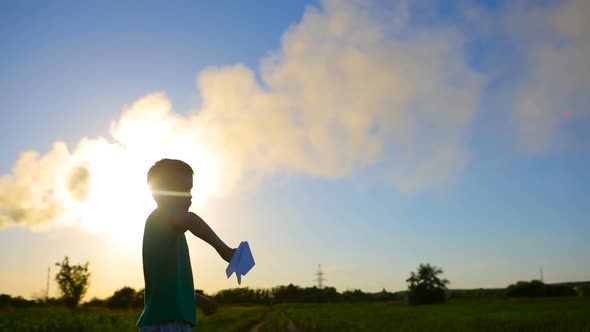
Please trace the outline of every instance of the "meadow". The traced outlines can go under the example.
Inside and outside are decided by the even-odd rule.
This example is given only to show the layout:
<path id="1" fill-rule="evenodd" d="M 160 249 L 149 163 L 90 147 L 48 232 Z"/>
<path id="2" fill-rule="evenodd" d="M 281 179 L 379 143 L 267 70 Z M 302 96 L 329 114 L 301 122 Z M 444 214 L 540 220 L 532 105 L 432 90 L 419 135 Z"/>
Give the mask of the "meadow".
<path id="1" fill-rule="evenodd" d="M 442 305 L 408 306 L 399 302 L 378 302 L 315 304 L 281 304 L 270 306 L 249 305 L 235 306 L 220 306 L 219 311 L 210 317 L 199 314 L 199 326 L 193 331 L 256 332 L 283 331 L 586 331 L 590 332 L 590 298 L 576 298 L 523 299 L 511 300 L 502 299 L 464 300 L 454 300 Z M 73 312 L 61 307 L 39 307 L 37 308 L 5 308 L 0 311 L 0 331 L 137 331 L 135 324 L 141 310 L 111 310 L 99 307 L 84 307 Z"/>

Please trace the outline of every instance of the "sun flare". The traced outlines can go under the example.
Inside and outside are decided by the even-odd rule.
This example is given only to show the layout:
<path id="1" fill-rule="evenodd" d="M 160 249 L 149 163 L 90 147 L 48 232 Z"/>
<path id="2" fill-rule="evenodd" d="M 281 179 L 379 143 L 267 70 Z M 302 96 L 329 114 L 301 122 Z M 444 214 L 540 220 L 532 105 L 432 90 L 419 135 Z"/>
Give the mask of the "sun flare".
<path id="1" fill-rule="evenodd" d="M 139 249 L 146 217 L 156 206 L 146 181 L 149 168 L 157 161 L 163 158 L 180 159 L 190 164 L 194 171 L 194 186 L 192 191 L 193 201 L 191 209 L 198 209 L 210 197 L 218 191 L 221 180 L 217 156 L 201 142 L 201 137 L 196 133 L 185 133 L 173 131 L 160 132 L 157 141 L 149 127 L 125 124 L 123 128 L 115 128 L 114 136 L 125 137 L 124 142 L 110 142 L 102 138 L 97 140 L 82 142 L 70 164 L 62 181 L 62 187 L 69 190 L 63 190 L 67 219 L 78 221 L 86 230 L 105 234 L 121 247 Z M 86 177 L 78 175 L 86 173 Z"/>

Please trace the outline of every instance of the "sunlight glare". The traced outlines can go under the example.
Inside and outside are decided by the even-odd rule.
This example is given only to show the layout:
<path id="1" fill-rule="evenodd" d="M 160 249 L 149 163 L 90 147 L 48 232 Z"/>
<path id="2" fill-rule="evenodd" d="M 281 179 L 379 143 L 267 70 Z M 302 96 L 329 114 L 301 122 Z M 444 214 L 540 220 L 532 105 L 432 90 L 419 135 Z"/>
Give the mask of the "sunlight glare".
<path id="1" fill-rule="evenodd" d="M 135 135 L 146 135 L 144 140 L 134 137 L 134 144 L 128 144 L 124 146 L 101 139 L 85 145 L 71 166 L 83 164 L 87 166 L 90 176 L 86 199 L 78 200 L 71 195 L 64 197 L 68 216 L 81 224 L 87 231 L 103 233 L 122 249 L 128 251 L 141 249 L 141 241 L 146 218 L 156 206 L 146 181 L 147 171 L 158 160 L 164 158 L 180 159 L 190 164 L 194 171 L 193 203 L 191 210 L 200 208 L 207 199 L 216 193 L 219 187 L 220 179 L 219 166 L 215 155 L 198 141 L 196 135 L 175 135 L 159 144 L 150 141 L 150 133 L 146 131 L 137 131 Z M 149 142 L 150 144 L 139 144 L 139 142 Z"/>

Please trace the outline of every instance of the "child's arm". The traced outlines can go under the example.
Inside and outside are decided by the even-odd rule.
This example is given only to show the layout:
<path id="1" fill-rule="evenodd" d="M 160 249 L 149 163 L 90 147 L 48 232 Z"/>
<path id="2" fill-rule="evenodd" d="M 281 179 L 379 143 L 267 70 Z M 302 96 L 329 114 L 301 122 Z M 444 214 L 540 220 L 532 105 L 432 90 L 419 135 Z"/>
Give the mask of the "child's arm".
<path id="1" fill-rule="evenodd" d="M 233 255 L 236 250 L 229 247 L 225 244 L 207 224 L 205 221 L 193 212 L 188 212 L 180 218 L 176 219 L 175 223 L 184 229 L 188 230 L 197 237 L 211 245 L 227 263 L 232 260 Z"/>

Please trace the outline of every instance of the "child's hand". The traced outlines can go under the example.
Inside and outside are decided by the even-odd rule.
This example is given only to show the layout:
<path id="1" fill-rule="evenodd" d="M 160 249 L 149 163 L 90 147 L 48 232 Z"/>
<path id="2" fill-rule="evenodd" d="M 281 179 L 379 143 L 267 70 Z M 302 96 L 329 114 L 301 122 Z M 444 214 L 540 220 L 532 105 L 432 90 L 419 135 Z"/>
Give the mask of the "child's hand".
<path id="1" fill-rule="evenodd" d="M 214 314 L 217 310 L 217 303 L 213 300 L 197 293 L 196 295 L 197 297 L 197 306 L 202 309 L 205 314 L 206 315 L 210 315 Z"/>
<path id="2" fill-rule="evenodd" d="M 227 248 L 221 255 L 224 260 L 229 263 L 231 260 L 237 249 L 236 248 L 232 248 L 228 247 Z"/>

